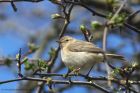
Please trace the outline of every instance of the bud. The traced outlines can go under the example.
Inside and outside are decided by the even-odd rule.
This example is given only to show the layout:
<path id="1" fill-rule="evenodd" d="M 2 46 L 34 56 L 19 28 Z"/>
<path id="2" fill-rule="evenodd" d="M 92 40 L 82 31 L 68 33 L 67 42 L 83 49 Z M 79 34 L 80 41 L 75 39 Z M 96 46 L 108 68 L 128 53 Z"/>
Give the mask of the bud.
<path id="1" fill-rule="evenodd" d="M 51 17 L 53 19 L 64 18 L 59 14 L 52 14 Z"/>
<path id="2" fill-rule="evenodd" d="M 86 27 L 82 24 L 81 26 L 80 24 L 80 29 L 82 32 L 86 32 Z"/>
<path id="3" fill-rule="evenodd" d="M 51 1 L 53 3 L 61 3 L 61 0 L 48 0 Z"/>
<path id="4" fill-rule="evenodd" d="M 37 46 L 33 43 L 28 43 L 29 50 L 32 52 L 34 52 L 40 47 Z"/>
<path id="5" fill-rule="evenodd" d="M 51 84 L 52 82 L 52 78 L 49 78 L 49 76 L 46 80 L 47 85 L 48 84 Z"/>
<path id="6" fill-rule="evenodd" d="M 26 57 L 25 56 L 23 60 L 22 58 L 22 61 L 23 63 L 28 61 L 28 58 Z"/>
<path id="7" fill-rule="evenodd" d="M 98 29 L 103 25 L 97 21 L 92 21 L 91 24 L 92 29 Z"/>
<path id="8" fill-rule="evenodd" d="M 21 55 L 17 54 L 16 56 L 16 60 L 19 60 L 19 56 Z"/>

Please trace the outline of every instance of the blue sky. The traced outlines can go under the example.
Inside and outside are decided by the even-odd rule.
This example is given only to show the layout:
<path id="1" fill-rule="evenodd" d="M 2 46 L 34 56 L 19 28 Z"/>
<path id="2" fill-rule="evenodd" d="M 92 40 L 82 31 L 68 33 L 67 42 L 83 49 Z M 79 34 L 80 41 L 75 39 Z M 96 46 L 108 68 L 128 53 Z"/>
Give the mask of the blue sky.
<path id="1" fill-rule="evenodd" d="M 15 57 L 15 55 L 18 51 L 20 47 L 21 48 L 27 43 L 28 39 L 26 35 L 22 35 L 23 31 L 21 34 L 20 30 L 25 30 L 27 34 L 32 35 L 36 32 L 39 31 L 45 27 L 48 26 L 48 28 L 51 21 L 52 23 L 51 14 L 56 13 L 56 6 L 51 3 L 47 1 L 43 1 L 45 2 L 35 3 L 23 3 L 25 2 L 20 3 L 16 3 L 18 10 L 17 12 L 13 12 L 12 8 L 11 8 L 10 4 L 3 4 L 2 7 L 4 10 L 1 12 L 0 13 L 4 13 L 7 17 L 7 19 L 5 20 L 0 20 L 1 29 L 0 32 L 0 57 L 7 57 L 12 56 L 10 57 Z M 122 40 L 122 38 L 118 36 L 111 35 L 108 37 L 109 47 L 111 47 L 116 48 L 120 43 L 126 41 L 125 43 L 127 43 L 125 47 L 121 51 L 121 53 L 129 54 L 125 56 L 128 58 L 129 58 L 130 55 L 133 54 L 133 49 L 130 43 L 126 40 Z M 13 79 L 17 78 L 16 71 L 16 69 L 12 71 L 12 70 L 5 66 L 0 66 L 0 70 L 1 72 L 0 77 L 0 81 L 4 80 Z M 14 83 L 11 83 L 0 85 L 0 92 L 3 93 L 9 93 L 9 91 L 4 90 L 6 89 L 16 89 L 18 84 L 17 82 L 12 82 Z M 80 89 L 80 93 L 86 93 L 87 90 L 83 87 L 79 86 L 78 87 L 70 88 L 68 91 L 64 91 L 64 93 L 72 93 L 70 92 L 77 93 Z M 73 20 L 75 21 L 69 26 L 74 27 L 74 29 L 79 29 L 79 26 L 75 27 L 75 24 L 81 25 L 77 21 Z M 14 26 L 14 22 L 15 23 L 20 24 L 18 25 L 22 27 L 16 31 L 15 32 L 16 27 Z M 40 9 L 41 10 L 41 14 L 45 14 L 44 15 L 38 15 L 36 9 Z M 13 90 L 14 91 L 10 91 L 10 93 L 15 93 L 15 91 Z M 140 52 L 139 46 L 136 46 L 138 49 Z M 13 22 L 13 23 L 9 23 L 9 20 Z M 78 36 L 77 38 L 82 38 Z M 33 14 L 31 12 L 32 9 Z M 37 15 L 33 17 L 33 15 Z M 87 17 L 85 16 L 84 16 L 85 18 Z M 101 46 L 100 44 L 99 46 Z M 45 13 L 44 12 L 45 10 Z"/>

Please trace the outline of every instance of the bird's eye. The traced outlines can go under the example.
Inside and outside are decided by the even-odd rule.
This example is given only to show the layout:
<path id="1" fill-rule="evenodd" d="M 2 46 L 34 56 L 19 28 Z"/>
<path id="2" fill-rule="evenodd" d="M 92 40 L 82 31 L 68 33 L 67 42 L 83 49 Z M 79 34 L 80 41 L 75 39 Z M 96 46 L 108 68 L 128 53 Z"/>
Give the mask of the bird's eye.
<path id="1" fill-rule="evenodd" d="M 65 41 L 70 41 L 68 39 Z"/>

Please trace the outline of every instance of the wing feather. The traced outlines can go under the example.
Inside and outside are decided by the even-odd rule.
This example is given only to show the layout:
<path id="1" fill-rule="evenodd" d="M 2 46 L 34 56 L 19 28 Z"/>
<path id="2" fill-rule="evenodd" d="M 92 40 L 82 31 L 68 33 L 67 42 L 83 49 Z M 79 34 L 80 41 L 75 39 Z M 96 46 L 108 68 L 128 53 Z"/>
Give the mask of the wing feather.
<path id="1" fill-rule="evenodd" d="M 68 49 L 73 52 L 83 52 L 96 53 L 104 53 L 104 51 L 100 48 L 97 47 L 93 44 L 89 42 L 79 40 L 77 41 L 76 41 L 72 43 L 68 46 Z"/>

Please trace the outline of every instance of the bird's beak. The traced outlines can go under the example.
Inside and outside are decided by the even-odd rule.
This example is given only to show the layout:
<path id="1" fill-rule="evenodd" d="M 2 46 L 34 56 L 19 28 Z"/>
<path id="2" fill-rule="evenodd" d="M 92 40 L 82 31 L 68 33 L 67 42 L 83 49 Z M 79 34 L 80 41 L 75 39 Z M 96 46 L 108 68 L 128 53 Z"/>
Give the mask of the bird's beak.
<path id="1" fill-rule="evenodd" d="M 56 40 L 57 43 L 61 43 L 60 40 Z"/>

